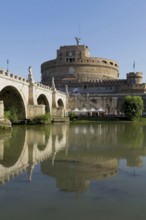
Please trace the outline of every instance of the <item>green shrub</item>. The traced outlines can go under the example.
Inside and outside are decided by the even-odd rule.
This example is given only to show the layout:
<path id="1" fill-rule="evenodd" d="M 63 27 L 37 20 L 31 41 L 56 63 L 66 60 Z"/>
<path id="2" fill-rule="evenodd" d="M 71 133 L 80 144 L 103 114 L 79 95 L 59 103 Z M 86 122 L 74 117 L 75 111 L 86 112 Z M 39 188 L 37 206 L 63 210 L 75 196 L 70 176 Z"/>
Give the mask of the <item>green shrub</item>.
<path id="1" fill-rule="evenodd" d="M 47 124 L 51 122 L 51 118 L 50 113 L 47 113 L 43 115 L 39 117 L 38 116 L 38 120 L 39 120 L 41 124 Z"/>
<path id="2" fill-rule="evenodd" d="M 69 117 L 71 121 L 75 119 L 76 115 L 75 116 L 75 112 L 69 112 Z"/>
<path id="3" fill-rule="evenodd" d="M 13 123 L 18 123 L 17 109 L 13 106 L 7 111 L 6 111 L 4 115 L 5 119 L 7 119 L 11 121 Z"/>

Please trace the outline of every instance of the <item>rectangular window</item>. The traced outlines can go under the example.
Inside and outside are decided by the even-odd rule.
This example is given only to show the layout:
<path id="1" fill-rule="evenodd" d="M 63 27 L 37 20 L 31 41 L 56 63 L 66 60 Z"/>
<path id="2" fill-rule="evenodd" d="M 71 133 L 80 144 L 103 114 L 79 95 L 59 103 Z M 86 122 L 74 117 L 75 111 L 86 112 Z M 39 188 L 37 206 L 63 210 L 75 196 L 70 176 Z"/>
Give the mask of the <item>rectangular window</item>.
<path id="1" fill-rule="evenodd" d="M 66 58 L 66 62 L 69 63 L 75 62 L 75 58 Z"/>

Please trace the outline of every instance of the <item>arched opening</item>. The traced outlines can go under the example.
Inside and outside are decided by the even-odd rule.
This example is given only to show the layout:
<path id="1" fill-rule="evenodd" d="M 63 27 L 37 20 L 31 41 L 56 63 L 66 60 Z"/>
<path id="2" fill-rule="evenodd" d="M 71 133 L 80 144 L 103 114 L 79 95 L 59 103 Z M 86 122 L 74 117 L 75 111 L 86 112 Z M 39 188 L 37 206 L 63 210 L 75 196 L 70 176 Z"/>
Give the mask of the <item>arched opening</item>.
<path id="1" fill-rule="evenodd" d="M 64 105 L 62 99 L 58 99 L 58 103 L 57 101 L 58 105 L 58 107 L 62 107 L 63 109 Z"/>
<path id="2" fill-rule="evenodd" d="M 38 97 L 37 102 L 39 105 L 45 105 L 45 111 L 46 113 L 50 112 L 50 108 L 49 103 L 45 95 L 43 94 L 42 94 Z"/>
<path id="3" fill-rule="evenodd" d="M 5 111 L 10 111 L 12 108 L 15 109 L 16 115 L 17 113 L 18 120 L 24 120 L 26 118 L 25 109 L 24 103 L 20 93 L 19 92 L 15 87 L 11 86 L 9 86 L 5 87 L 5 88 L 1 90 L 0 95 L 0 100 L 3 100 L 4 106 L 4 111 L 7 112 Z"/>

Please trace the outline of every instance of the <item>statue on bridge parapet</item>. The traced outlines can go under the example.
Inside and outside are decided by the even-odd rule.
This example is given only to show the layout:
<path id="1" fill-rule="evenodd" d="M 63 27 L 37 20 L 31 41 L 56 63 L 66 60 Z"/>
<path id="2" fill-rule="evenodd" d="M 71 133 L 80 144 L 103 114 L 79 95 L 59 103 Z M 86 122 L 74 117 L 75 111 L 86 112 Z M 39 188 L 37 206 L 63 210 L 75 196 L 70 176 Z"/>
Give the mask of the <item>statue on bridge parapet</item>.
<path id="1" fill-rule="evenodd" d="M 55 82 L 54 81 L 54 77 L 52 77 L 52 90 L 56 90 Z"/>
<path id="2" fill-rule="evenodd" d="M 69 85 L 65 85 L 65 90 L 67 97 L 69 95 L 68 86 Z"/>
<path id="3" fill-rule="evenodd" d="M 29 75 L 28 73 L 28 81 L 31 83 L 33 83 L 33 79 L 32 68 L 30 65 L 28 68 Z"/>

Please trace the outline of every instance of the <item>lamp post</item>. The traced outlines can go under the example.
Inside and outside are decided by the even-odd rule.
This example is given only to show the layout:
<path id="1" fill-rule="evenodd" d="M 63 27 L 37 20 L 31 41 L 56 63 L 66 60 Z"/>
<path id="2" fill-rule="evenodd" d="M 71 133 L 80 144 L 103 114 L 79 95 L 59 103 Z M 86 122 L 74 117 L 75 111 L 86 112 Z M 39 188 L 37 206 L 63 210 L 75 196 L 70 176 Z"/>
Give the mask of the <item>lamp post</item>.
<path id="1" fill-rule="evenodd" d="M 9 72 L 9 60 L 6 60 L 7 64 L 7 72 Z"/>

